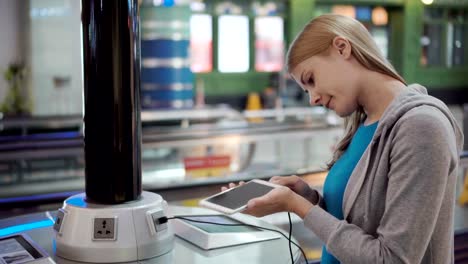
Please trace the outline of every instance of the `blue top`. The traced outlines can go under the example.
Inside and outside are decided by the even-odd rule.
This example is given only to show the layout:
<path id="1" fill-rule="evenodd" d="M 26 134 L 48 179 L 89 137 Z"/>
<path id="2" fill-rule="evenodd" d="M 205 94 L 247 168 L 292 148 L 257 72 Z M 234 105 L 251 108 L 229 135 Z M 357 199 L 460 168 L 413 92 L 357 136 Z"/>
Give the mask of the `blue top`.
<path id="1" fill-rule="evenodd" d="M 353 171 L 373 137 L 377 127 L 378 121 L 372 124 L 367 126 L 361 125 L 356 132 L 352 139 L 350 144 L 343 154 L 331 168 L 326 178 L 323 189 L 323 194 L 326 210 L 335 217 L 340 220 L 344 220 L 342 206 L 344 192 L 349 179 Z M 331 264 L 340 263 L 337 259 L 327 252 L 325 247 L 323 247 L 322 254 L 321 264 Z"/>

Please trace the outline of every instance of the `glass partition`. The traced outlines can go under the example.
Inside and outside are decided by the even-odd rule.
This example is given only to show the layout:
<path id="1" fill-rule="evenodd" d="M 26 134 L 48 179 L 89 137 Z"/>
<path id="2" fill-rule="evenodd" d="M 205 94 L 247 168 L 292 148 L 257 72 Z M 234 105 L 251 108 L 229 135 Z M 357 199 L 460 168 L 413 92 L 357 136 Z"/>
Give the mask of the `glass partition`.
<path id="1" fill-rule="evenodd" d="M 421 38 L 421 44 L 422 48 L 420 60 L 421 66 L 428 67 L 444 67 L 448 68 L 465 66 L 468 54 L 465 48 L 467 42 L 468 36 L 467 30 L 468 26 L 468 21 L 466 18 L 467 10 L 462 8 L 427 7 L 424 11 L 424 19 L 423 34 Z"/>
<path id="2" fill-rule="evenodd" d="M 301 174 L 326 170 L 326 163 L 331 157 L 334 146 L 343 133 L 341 124 L 336 116 L 320 107 L 314 108 L 292 108 L 281 110 L 268 110 L 239 112 L 228 108 L 220 108 L 198 112 L 188 110 L 179 112 L 169 111 L 143 114 L 142 177 L 144 189 L 151 190 L 261 178 L 268 178 L 275 175 Z M 84 167 L 83 138 L 82 133 L 70 132 L 67 134 L 63 133 L 1 138 L 0 151 L 0 198 L 84 190 Z M 47 123 L 57 125 L 60 121 L 50 119 Z M 256 123 L 248 123 L 251 118 L 255 118 Z"/>
<path id="3" fill-rule="evenodd" d="M 422 50 L 421 61 L 421 65 L 426 66 L 438 66 L 442 65 L 442 42 L 441 44 L 442 36 L 442 29 L 443 31 L 442 25 L 438 24 L 428 24 L 424 26 L 423 36 L 421 40 Z"/>
<path id="4" fill-rule="evenodd" d="M 64 0 L 29 0 L 28 40 L 27 45 L 28 52 L 25 60 L 29 65 L 27 74 L 33 99 L 33 115 L 66 115 L 82 113 L 82 85 L 81 26 L 80 1 Z"/>

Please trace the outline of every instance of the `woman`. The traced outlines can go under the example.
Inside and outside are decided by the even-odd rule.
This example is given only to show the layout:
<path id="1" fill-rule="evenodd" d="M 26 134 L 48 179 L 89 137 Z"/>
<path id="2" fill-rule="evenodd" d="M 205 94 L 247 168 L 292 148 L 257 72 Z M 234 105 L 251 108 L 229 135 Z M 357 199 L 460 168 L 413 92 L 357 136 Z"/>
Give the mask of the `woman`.
<path id="1" fill-rule="evenodd" d="M 418 84 L 408 86 L 379 51 L 371 36 L 362 24 L 352 18 L 336 15 L 323 15 L 311 21 L 296 38 L 290 47 L 287 60 L 289 73 L 305 92 L 310 95 L 310 105 L 321 105 L 334 111 L 340 116 L 346 118 L 345 135 L 339 143 L 329 166 L 330 170 L 324 185 L 323 197 L 297 176 L 274 177 L 269 181 L 285 186 L 274 190 L 264 196 L 250 200 L 245 213 L 261 216 L 284 211 L 293 212 L 304 219 L 305 226 L 313 231 L 326 245 L 322 255 L 322 263 L 453 263 L 453 224 L 454 196 L 459 152 L 462 147 L 463 135 L 448 108 L 440 101 L 428 95 L 426 89 Z"/>

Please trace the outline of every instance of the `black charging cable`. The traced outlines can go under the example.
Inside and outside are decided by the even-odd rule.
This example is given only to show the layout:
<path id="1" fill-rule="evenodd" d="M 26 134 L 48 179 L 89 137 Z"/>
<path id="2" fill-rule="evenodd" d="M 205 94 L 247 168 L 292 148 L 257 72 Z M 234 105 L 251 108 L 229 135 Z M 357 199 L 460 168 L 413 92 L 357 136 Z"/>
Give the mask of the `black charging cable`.
<path id="1" fill-rule="evenodd" d="M 306 264 L 308 264 L 308 261 L 305 253 L 301 247 L 291 239 L 292 227 L 292 223 L 290 214 L 288 211 L 289 225 L 289 237 L 277 230 L 249 224 L 234 224 L 220 223 L 204 221 L 187 218 L 189 216 L 184 216 L 162 217 L 157 220 L 161 224 L 165 223 L 169 220 L 176 219 L 187 220 L 185 221 L 200 223 L 217 225 L 226 226 L 244 226 L 256 228 L 264 230 L 266 230 L 278 233 L 289 241 L 289 249 L 292 263 L 294 264 L 294 259 L 292 251 L 292 247 L 291 244 L 294 244 L 301 252 L 304 258 Z"/>
<path id="2" fill-rule="evenodd" d="M 291 241 L 292 233 L 292 222 L 290 212 L 288 212 L 289 226 L 289 238 L 288 236 L 289 244 L 289 249 L 292 262 L 292 264 L 294 264 L 294 260 L 292 250 L 292 244 L 291 246 L 292 239 Z M 307 263 L 307 260 L 306 261 Z"/>

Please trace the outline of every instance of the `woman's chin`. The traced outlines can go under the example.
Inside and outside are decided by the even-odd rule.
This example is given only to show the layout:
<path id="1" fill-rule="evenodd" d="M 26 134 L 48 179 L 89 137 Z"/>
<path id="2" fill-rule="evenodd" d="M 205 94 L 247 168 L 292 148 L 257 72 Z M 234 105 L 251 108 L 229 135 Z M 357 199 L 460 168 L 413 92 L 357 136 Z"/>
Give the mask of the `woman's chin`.
<path id="1" fill-rule="evenodd" d="M 354 113 L 353 112 L 349 113 L 350 112 L 345 112 L 341 111 L 338 109 L 335 110 L 334 108 L 333 110 L 336 114 L 337 115 L 342 118 L 345 118 L 350 116 Z"/>

